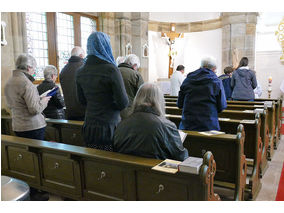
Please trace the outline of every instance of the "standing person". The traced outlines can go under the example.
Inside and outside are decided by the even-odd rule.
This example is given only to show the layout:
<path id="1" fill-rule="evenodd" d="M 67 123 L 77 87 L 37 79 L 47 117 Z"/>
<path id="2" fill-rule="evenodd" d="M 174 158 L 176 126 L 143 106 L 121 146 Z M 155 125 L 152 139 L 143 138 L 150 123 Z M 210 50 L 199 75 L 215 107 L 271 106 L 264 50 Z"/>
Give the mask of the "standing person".
<path id="1" fill-rule="evenodd" d="M 218 78 L 223 81 L 222 82 L 224 89 L 225 90 L 226 100 L 232 100 L 231 95 L 232 95 L 231 80 L 232 75 L 233 71 L 233 68 L 230 66 L 229 66 L 224 69 L 224 74 L 218 77 Z"/>
<path id="2" fill-rule="evenodd" d="M 114 143 L 114 150 L 117 152 L 150 158 L 163 159 L 169 158 L 170 159 L 182 161 L 188 157 L 188 153 L 187 149 L 183 147 L 181 139 L 175 124 L 165 118 L 165 103 L 163 95 L 161 91 L 157 85 L 150 83 L 144 83 L 139 89 L 134 100 L 132 114 L 126 119 L 120 122 L 115 132 Z"/>
<path id="3" fill-rule="evenodd" d="M 240 62 L 239 65 L 232 75 L 231 84 L 232 89 L 233 87 L 232 98 L 233 100 L 248 101 L 252 101 L 255 99 L 254 90 L 257 86 L 257 81 L 254 72 L 249 69 L 248 64 L 249 62 L 247 57 L 243 57 Z"/>
<path id="4" fill-rule="evenodd" d="M 66 119 L 71 120 L 78 120 L 83 121 L 85 117 L 85 108 L 77 99 L 75 93 L 76 95 L 76 85 L 75 81 L 76 73 L 80 67 L 84 64 L 85 52 L 81 47 L 76 46 L 72 49 L 71 54 L 71 56 L 68 61 L 68 62 L 65 66 L 61 71 L 59 77 L 60 82 L 64 97 L 64 99 L 66 107 Z"/>
<path id="5" fill-rule="evenodd" d="M 172 75 L 170 79 L 171 85 L 171 91 L 170 95 L 174 96 L 178 96 L 179 91 L 183 81 L 184 81 L 185 78 L 183 74 L 184 74 L 184 69 L 186 68 L 182 65 L 178 65 L 176 70 Z"/>
<path id="6" fill-rule="evenodd" d="M 88 54 L 86 62 L 78 71 L 76 78 L 77 92 L 78 98 L 82 105 L 86 105 L 86 113 L 82 132 L 83 134 L 84 141 L 87 147 L 112 151 L 113 139 L 114 131 L 117 125 L 120 121 L 120 111 L 128 105 L 128 100 L 121 74 L 118 69 L 114 60 L 110 43 L 110 39 L 107 34 L 100 32 L 94 32 L 89 37 L 87 43 L 87 54 Z"/>
<path id="7" fill-rule="evenodd" d="M 201 68 L 195 71 L 188 74 L 181 87 L 180 90 L 177 103 L 178 107 L 183 109 L 182 112 L 182 119 L 180 124 L 179 129 L 184 130 L 203 131 L 216 130 L 220 130 L 218 119 L 218 113 L 225 109 L 227 106 L 225 92 L 221 80 L 217 77 L 215 73 L 216 67 L 216 61 L 213 57 L 202 58 L 201 64 Z"/>
<path id="8" fill-rule="evenodd" d="M 12 117 L 12 128 L 16 135 L 16 136 L 34 139 L 43 140 L 44 138 L 45 128 L 46 124 L 44 116 L 41 114 L 46 107 L 51 97 L 44 97 L 40 98 L 38 91 L 36 87 L 32 82 L 35 80 L 32 76 L 35 72 L 36 66 L 36 61 L 33 56 L 26 54 L 22 54 L 17 58 L 16 63 L 16 70 L 14 70 L 11 78 L 10 78 L 5 86 L 5 94 L 7 101 L 7 106 L 11 109 Z"/>
<path id="9" fill-rule="evenodd" d="M 140 66 L 140 61 L 138 57 L 134 54 L 131 54 L 126 57 L 125 62 L 118 65 L 118 69 L 120 70 L 122 76 L 129 101 L 128 107 L 121 111 L 121 118 L 124 119 L 128 116 L 135 96 L 139 88 L 144 82 L 142 77 L 139 71 L 138 70 Z"/>
<path id="10" fill-rule="evenodd" d="M 47 106 L 43 112 L 46 118 L 63 119 L 65 119 L 65 113 L 63 107 L 65 107 L 64 100 L 61 94 L 59 88 L 56 92 L 56 94 L 52 96 Z M 40 95 L 45 92 L 56 87 L 55 81 L 56 81 L 58 74 L 56 67 L 52 65 L 49 65 L 45 67 L 44 72 L 44 76 L 45 80 L 37 87 L 39 94 Z"/>

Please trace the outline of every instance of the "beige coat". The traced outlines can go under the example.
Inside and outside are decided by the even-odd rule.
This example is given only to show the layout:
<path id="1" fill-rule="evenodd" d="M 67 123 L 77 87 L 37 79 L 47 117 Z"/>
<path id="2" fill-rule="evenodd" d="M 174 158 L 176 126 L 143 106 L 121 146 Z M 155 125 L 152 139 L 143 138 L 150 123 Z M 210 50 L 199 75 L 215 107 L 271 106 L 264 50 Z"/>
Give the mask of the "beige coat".
<path id="1" fill-rule="evenodd" d="M 14 70 L 11 78 L 10 78 L 5 86 L 5 94 L 8 106 L 11 110 L 12 114 L 12 127 L 13 131 L 17 131 L 21 132 L 24 131 L 28 131 L 42 128 L 46 126 L 45 117 L 41 114 L 48 104 L 41 101 L 38 91 L 36 87 L 29 78 L 25 75 L 23 70 Z"/>

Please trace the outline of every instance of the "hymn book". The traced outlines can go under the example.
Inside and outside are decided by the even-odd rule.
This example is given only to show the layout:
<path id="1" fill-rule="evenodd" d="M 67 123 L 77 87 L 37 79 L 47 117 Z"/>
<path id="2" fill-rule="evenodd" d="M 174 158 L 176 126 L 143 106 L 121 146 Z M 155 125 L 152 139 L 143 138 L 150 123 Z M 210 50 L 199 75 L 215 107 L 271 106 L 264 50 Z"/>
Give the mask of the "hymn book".
<path id="1" fill-rule="evenodd" d="M 223 132 L 215 130 L 213 130 L 209 131 L 199 132 L 201 134 L 209 136 L 216 135 L 225 134 L 225 132 Z"/>
<path id="2" fill-rule="evenodd" d="M 53 88 L 49 90 L 48 90 L 40 95 L 41 99 L 43 97 L 51 96 L 55 95 L 58 89 L 58 87 L 55 87 Z"/>
<path id="3" fill-rule="evenodd" d="M 164 161 L 153 167 L 151 168 L 154 170 L 170 173 L 176 173 L 178 170 L 178 166 L 181 162 L 182 161 L 178 161 L 169 159 L 165 159 Z"/>
<path id="4" fill-rule="evenodd" d="M 178 169 L 179 171 L 193 174 L 199 174 L 200 167 L 202 166 L 203 162 L 203 158 L 191 157 L 189 157 L 178 165 Z"/>
<path id="5" fill-rule="evenodd" d="M 178 130 L 182 143 L 184 142 L 187 135 L 187 134 L 182 131 L 183 130 Z"/>

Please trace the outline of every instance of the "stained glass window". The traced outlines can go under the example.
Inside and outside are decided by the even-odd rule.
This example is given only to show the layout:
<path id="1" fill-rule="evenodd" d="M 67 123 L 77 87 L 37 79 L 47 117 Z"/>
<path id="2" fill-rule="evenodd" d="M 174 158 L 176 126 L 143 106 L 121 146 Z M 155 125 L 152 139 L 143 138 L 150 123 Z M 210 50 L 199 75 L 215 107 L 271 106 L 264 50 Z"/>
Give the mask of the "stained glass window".
<path id="1" fill-rule="evenodd" d="M 30 54 L 36 59 L 37 63 L 36 75 L 34 76 L 36 80 L 42 80 L 44 79 L 43 70 L 46 65 L 48 65 L 48 51 L 47 30 L 46 13 L 42 12 L 31 12 L 27 13 L 26 14 L 26 19 L 27 41 L 27 45 L 28 53 Z"/>
<path id="2" fill-rule="evenodd" d="M 73 50 L 74 44 L 74 33 L 73 16 L 66 14 L 62 13 L 58 13 L 56 14 L 57 26 L 57 47 L 59 59 L 59 69 L 61 72 L 61 70 L 68 62 L 69 57 L 70 59 L 71 53 L 72 48 Z"/>
<path id="3" fill-rule="evenodd" d="M 96 21 L 90 18 L 81 16 L 80 18 L 81 28 L 81 46 L 86 52 L 87 40 L 88 38 L 91 33 L 96 31 Z"/>

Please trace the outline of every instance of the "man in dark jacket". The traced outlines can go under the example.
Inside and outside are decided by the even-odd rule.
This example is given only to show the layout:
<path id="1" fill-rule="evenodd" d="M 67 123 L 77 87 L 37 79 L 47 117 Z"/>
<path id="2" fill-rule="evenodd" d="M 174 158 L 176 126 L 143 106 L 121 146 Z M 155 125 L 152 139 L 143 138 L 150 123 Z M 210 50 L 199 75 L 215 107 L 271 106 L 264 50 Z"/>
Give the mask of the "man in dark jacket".
<path id="1" fill-rule="evenodd" d="M 126 57 L 124 63 L 119 64 L 118 67 L 122 75 L 122 76 L 127 94 L 128 95 L 129 103 L 128 107 L 122 111 L 121 112 L 121 118 L 124 119 L 129 115 L 134 98 L 139 88 L 144 82 L 142 77 L 138 70 L 140 66 L 140 61 L 138 57 L 134 54 L 131 54 Z"/>
<path id="2" fill-rule="evenodd" d="M 68 64 L 62 69 L 59 78 L 60 78 L 60 82 L 63 92 L 65 102 L 66 106 L 66 119 L 71 120 L 79 120 L 83 121 L 85 116 L 85 108 L 84 106 L 80 104 L 76 97 L 76 89 L 75 78 L 77 70 L 82 66 L 84 62 L 83 59 L 85 57 L 85 53 L 83 49 L 80 47 L 74 47 L 71 52 L 71 56 L 69 60 L 68 59 Z"/>
<path id="3" fill-rule="evenodd" d="M 65 113 L 63 107 L 65 107 L 64 101 L 59 89 L 56 92 L 56 94 L 52 96 L 47 106 L 43 112 L 46 118 L 63 119 L 65 119 Z M 45 67 L 44 72 L 44 76 L 45 80 L 37 87 L 39 94 L 40 95 L 47 91 L 56 87 L 55 81 L 56 81 L 58 73 L 56 67 L 52 65 L 49 65 Z"/>
<path id="4" fill-rule="evenodd" d="M 229 66 L 225 68 L 224 71 L 225 74 L 222 75 L 218 77 L 218 78 L 223 81 L 222 82 L 225 92 L 226 96 L 226 100 L 231 100 L 232 98 L 231 99 L 232 92 L 231 83 L 231 79 L 233 71 L 233 68 Z"/>
<path id="5" fill-rule="evenodd" d="M 179 129 L 185 130 L 202 131 L 216 130 L 220 130 L 218 119 L 218 113 L 225 109 L 227 106 L 224 88 L 221 81 L 214 72 L 216 69 L 216 59 L 209 57 L 202 59 L 201 64 L 201 68 L 193 72 L 188 74 L 181 87 L 179 94 L 177 103 L 178 107 L 183 109 L 182 112 L 182 120 L 180 124 Z"/>

